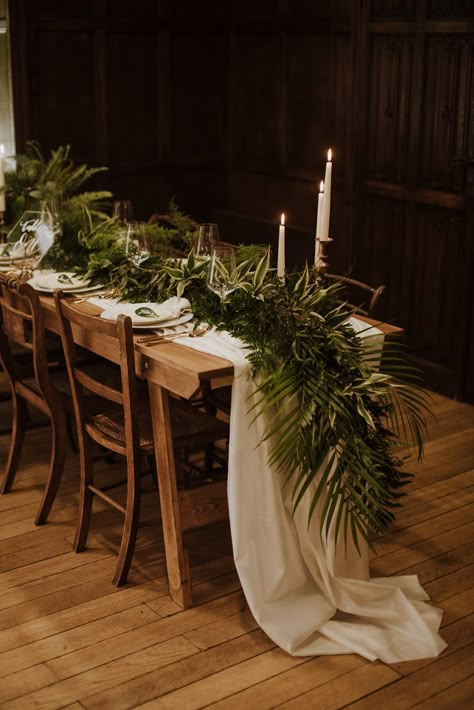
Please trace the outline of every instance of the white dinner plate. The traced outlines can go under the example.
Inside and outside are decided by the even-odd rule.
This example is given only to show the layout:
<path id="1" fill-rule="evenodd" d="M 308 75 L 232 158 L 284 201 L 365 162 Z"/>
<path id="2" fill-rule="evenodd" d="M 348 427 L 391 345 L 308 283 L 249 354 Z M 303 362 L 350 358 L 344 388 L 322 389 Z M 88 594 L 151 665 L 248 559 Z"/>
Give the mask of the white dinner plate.
<path id="1" fill-rule="evenodd" d="M 88 286 L 68 288 L 63 290 L 73 294 L 77 294 L 91 292 L 101 289 L 103 289 L 103 285 L 96 285 L 98 284 L 92 286 L 88 285 Z M 54 289 L 42 287 L 37 284 L 35 277 L 33 277 L 27 282 L 36 290 L 45 293 L 54 293 L 54 291 L 59 289 L 53 288 Z"/>
<path id="2" fill-rule="evenodd" d="M 177 318 L 164 321 L 154 322 L 149 323 L 145 324 L 142 323 L 138 324 L 133 324 L 133 329 L 153 330 L 172 327 L 178 325 L 188 322 L 194 317 L 194 314 L 187 312 Z"/>

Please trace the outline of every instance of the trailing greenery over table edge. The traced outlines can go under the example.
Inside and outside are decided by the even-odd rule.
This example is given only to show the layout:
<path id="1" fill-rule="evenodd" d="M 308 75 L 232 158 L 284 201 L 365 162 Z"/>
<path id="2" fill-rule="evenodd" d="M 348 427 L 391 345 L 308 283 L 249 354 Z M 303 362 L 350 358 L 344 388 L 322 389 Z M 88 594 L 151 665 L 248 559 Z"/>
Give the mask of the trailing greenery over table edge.
<path id="1" fill-rule="evenodd" d="M 68 147 L 59 147 L 47 161 L 38 146 L 31 144 L 26 155 L 16 157 L 16 170 L 6 173 L 6 196 L 11 226 L 25 209 L 48 208 L 62 228 L 44 264 L 61 270 L 71 268 L 98 283 L 113 287 L 124 300 L 157 302 L 176 294 L 188 297 L 198 320 L 208 322 L 242 339 L 249 346 L 249 359 L 258 394 L 255 417 L 266 413 L 269 422 L 264 438 L 271 440 L 271 463 L 280 471 L 284 485 L 291 486 L 295 509 L 305 495 L 311 497 L 310 518 L 318 504 L 323 536 L 331 530 L 346 542 L 351 536 L 358 550 L 361 537 L 371 543 L 372 537 L 386 533 L 411 475 L 405 471 L 401 448 L 414 443 L 421 458 L 428 405 L 427 396 L 401 342 L 386 341 L 381 358 L 381 342 L 368 337 L 362 340 L 347 323 L 350 310 L 341 300 L 340 286 L 325 283 L 324 277 L 307 269 L 288 275 L 283 283 L 270 267 L 269 250 L 264 246 L 238 247 L 234 289 L 223 306 L 206 285 L 208 262 L 197 258 L 192 248 L 197 224 L 171 203 L 168 213 L 147 227 L 153 244 L 152 255 L 138 267 L 125 255 L 123 231 L 110 216 L 111 192 L 80 192 L 84 182 L 101 170 L 73 165 Z"/>

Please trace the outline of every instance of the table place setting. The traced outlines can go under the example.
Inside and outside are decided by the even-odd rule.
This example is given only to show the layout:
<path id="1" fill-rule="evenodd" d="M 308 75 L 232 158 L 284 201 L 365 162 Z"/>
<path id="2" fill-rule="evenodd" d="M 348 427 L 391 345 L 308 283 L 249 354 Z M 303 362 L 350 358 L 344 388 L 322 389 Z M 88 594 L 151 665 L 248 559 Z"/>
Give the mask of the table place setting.
<path id="1" fill-rule="evenodd" d="M 116 298 L 105 298 L 90 296 L 87 302 L 101 309 L 100 317 L 107 320 L 116 320 L 119 315 L 125 315 L 131 317 L 133 329 L 153 330 L 156 335 L 186 334 L 187 330 L 186 326 L 194 317 L 189 299 L 174 296 L 160 303 L 154 302 L 131 303 L 123 302 Z"/>
<path id="2" fill-rule="evenodd" d="M 162 342 L 167 342 L 181 338 L 200 338 L 212 330 L 212 326 L 206 323 L 193 323 L 191 322 L 184 325 L 177 325 L 173 326 L 168 323 L 168 326 L 154 329 L 152 335 L 141 337 L 136 340 L 137 344 L 152 345 Z"/>
<path id="3" fill-rule="evenodd" d="M 56 290 L 61 290 L 75 294 L 90 292 L 103 288 L 101 285 L 91 285 L 90 280 L 83 277 L 72 272 L 58 272 L 47 270 L 33 272 L 33 276 L 27 281 L 34 289 L 44 293 L 52 293 Z"/>

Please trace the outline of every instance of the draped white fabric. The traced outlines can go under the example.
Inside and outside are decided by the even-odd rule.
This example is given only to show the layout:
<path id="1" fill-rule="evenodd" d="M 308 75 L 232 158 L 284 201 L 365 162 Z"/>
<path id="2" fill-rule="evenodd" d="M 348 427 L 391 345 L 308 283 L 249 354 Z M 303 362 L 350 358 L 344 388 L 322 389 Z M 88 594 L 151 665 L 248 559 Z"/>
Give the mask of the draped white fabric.
<path id="1" fill-rule="evenodd" d="M 308 529 L 308 508 L 312 497 L 310 491 L 292 516 L 291 486 L 283 488 L 281 475 L 267 465 L 272 441 L 261 442 L 266 423 L 263 415 L 252 423 L 253 414 L 248 412 L 255 401 L 255 393 L 242 343 L 226 333 L 212 332 L 199 339 L 182 339 L 183 344 L 231 360 L 235 367 L 230 428 L 228 488 L 229 511 L 235 563 L 248 604 L 256 620 L 272 640 L 289 653 L 296 656 L 349 653 L 357 653 L 371 660 L 379 659 L 389 663 L 437 656 L 447 645 L 438 634 L 442 611 L 426 603 L 428 598 L 415 575 L 370 579 L 367 546 L 361 541 L 362 557 L 350 543 L 336 546 L 331 531 L 325 540 L 319 534 L 319 512 L 317 508 Z M 364 336 L 374 333 L 359 321 L 353 321 L 354 328 Z"/>

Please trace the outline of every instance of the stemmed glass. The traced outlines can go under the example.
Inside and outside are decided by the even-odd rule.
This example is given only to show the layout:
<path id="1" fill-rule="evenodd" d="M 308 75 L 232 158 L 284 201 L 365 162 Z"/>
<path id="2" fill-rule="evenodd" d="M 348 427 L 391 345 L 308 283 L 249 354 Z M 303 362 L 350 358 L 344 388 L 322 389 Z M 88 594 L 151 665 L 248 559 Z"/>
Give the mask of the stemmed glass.
<path id="1" fill-rule="evenodd" d="M 211 255 L 213 247 L 217 246 L 219 242 L 219 232 L 218 225 L 214 223 L 204 223 L 199 226 L 199 228 L 196 246 L 196 254 L 201 257 Z"/>
<path id="2" fill-rule="evenodd" d="M 125 252 L 133 264 L 138 267 L 147 259 L 148 259 L 151 253 L 151 248 L 149 236 L 146 227 L 146 223 L 142 222 L 128 222 Z"/>
<path id="3" fill-rule="evenodd" d="M 117 222 L 119 226 L 123 228 L 126 227 L 129 222 L 133 220 L 133 211 L 132 204 L 130 200 L 116 200 L 113 205 L 113 217 Z"/>
<path id="4" fill-rule="evenodd" d="M 237 287 L 237 280 L 235 250 L 229 246 L 218 245 L 212 248 L 211 252 L 207 277 L 207 287 L 219 296 L 221 303 L 221 311 L 223 311 L 225 301 L 228 295 L 234 291 Z"/>

